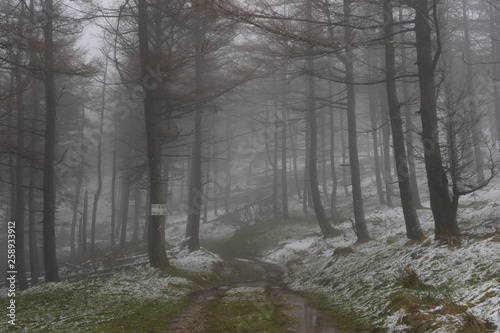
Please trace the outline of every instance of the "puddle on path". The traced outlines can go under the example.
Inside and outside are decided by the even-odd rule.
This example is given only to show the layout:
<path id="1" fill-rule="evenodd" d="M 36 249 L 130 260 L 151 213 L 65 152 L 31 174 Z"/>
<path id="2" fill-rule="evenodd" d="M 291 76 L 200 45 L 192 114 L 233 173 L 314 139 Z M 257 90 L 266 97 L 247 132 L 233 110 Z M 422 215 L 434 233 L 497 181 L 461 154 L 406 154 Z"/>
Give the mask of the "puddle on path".
<path id="1" fill-rule="evenodd" d="M 282 282 L 280 270 L 277 266 L 252 260 L 248 260 L 233 258 L 227 258 L 228 266 L 233 268 L 221 285 L 214 289 L 202 292 L 194 297 L 188 307 L 176 316 L 167 329 L 161 332 L 192 333 L 207 333 L 207 322 L 212 319 L 205 306 L 208 302 L 226 297 L 243 297 L 245 293 L 253 293 L 253 289 L 258 288 L 263 290 L 267 285 L 277 297 L 285 303 L 282 314 L 287 316 L 292 322 L 286 328 L 287 332 L 302 333 L 338 333 L 337 329 L 324 325 L 321 313 L 308 305 L 307 301 L 303 298 L 290 292 Z M 269 311 L 258 302 L 259 310 Z M 250 333 L 254 331 L 239 330 L 241 332 Z"/>
<path id="2" fill-rule="evenodd" d="M 287 312 L 293 317 L 294 323 L 287 328 L 289 332 L 302 333 L 337 333 L 339 331 L 332 327 L 324 326 L 323 322 L 323 318 L 320 312 L 310 307 L 305 299 L 299 296 L 287 293 L 283 293 L 283 297 L 286 302 L 291 304 L 292 308 Z"/>

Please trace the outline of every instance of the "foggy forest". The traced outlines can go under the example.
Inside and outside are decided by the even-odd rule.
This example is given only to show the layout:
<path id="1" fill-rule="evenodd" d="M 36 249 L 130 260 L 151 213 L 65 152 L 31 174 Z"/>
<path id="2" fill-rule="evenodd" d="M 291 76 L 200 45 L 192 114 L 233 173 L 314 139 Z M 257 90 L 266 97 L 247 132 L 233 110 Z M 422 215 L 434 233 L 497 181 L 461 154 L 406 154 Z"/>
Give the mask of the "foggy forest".
<path id="1" fill-rule="evenodd" d="M 500 332 L 500 111 L 500 3 L 496 0 L 168 0 L 0 0 L 0 228 L 1 332 Z"/>

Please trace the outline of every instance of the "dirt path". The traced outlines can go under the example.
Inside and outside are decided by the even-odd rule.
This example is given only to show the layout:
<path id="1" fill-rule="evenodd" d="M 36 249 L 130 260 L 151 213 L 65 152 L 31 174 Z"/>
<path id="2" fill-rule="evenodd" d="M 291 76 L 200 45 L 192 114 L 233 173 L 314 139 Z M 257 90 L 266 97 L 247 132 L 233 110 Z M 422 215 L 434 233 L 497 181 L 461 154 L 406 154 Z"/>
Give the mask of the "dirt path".
<path id="1" fill-rule="evenodd" d="M 220 286 L 216 289 L 201 292 L 193 297 L 190 303 L 170 324 L 163 332 L 190 333 L 233 332 L 286 332 L 307 333 L 311 332 L 326 333 L 338 332 L 334 329 L 322 326 L 321 314 L 308 306 L 304 299 L 288 291 L 281 278 L 281 273 L 277 266 L 252 260 L 232 258 L 226 258 L 226 269 Z"/>

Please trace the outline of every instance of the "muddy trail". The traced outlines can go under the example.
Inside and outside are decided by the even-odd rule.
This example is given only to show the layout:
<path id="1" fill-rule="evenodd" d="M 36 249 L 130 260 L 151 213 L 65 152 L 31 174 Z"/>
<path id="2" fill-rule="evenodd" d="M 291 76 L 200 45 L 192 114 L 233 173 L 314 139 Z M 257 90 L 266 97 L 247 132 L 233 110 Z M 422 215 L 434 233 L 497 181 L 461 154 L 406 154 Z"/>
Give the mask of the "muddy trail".
<path id="1" fill-rule="evenodd" d="M 191 333 L 239 332 L 285 332 L 308 333 L 333 333 L 338 331 L 334 328 L 325 326 L 320 313 L 309 306 L 305 299 L 290 292 L 282 281 L 281 272 L 277 266 L 253 260 L 234 258 L 225 258 L 226 265 L 220 284 L 217 288 L 201 291 L 193 296 L 188 306 L 176 316 L 167 329 L 162 332 Z"/>

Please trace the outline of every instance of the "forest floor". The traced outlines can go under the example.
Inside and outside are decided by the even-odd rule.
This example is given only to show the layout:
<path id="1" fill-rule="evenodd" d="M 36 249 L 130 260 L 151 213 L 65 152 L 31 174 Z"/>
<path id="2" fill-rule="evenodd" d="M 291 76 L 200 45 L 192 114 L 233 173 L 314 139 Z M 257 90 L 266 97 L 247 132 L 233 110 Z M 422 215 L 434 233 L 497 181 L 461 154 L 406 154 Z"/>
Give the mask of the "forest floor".
<path id="1" fill-rule="evenodd" d="M 301 333 L 316 332 L 333 333 L 338 331 L 323 325 L 320 314 L 309 306 L 303 298 L 293 294 L 286 288 L 281 279 L 281 272 L 276 265 L 260 263 L 252 260 L 233 258 L 225 258 L 225 270 L 222 275 L 221 284 L 217 289 L 202 291 L 194 296 L 187 307 L 177 315 L 164 332 L 191 333 L 230 332 L 294 332 Z"/>
<path id="2" fill-rule="evenodd" d="M 299 199 L 291 202 L 291 217 L 287 222 L 278 216 L 246 226 L 236 231 L 228 242 L 215 242 L 208 240 L 205 246 L 213 251 L 251 256 L 281 266 L 284 272 L 284 281 L 294 291 L 300 293 L 322 311 L 325 316 L 342 328 L 364 326 L 363 332 L 376 331 L 399 332 L 500 332 L 500 203 L 500 181 L 497 179 L 485 189 L 461 198 L 459 210 L 459 224 L 463 234 L 459 243 L 455 240 L 445 243 L 434 240 L 432 214 L 429 208 L 418 210 L 419 218 L 427 239 L 420 243 L 408 241 L 405 234 L 403 214 L 400 207 L 382 207 L 369 198 L 366 202 L 365 213 L 372 241 L 358 245 L 349 220 L 335 227 L 342 231 L 342 236 L 329 239 L 323 239 L 313 215 L 302 213 Z M 348 203 L 340 207 L 345 217 L 350 217 Z M 424 207 L 429 207 L 429 201 L 423 201 Z"/>
<path id="3" fill-rule="evenodd" d="M 433 239 L 432 212 L 427 208 L 418 210 L 421 225 L 428 238 L 420 243 L 410 242 L 405 238 L 404 221 L 400 207 L 380 207 L 371 196 L 366 201 L 366 217 L 372 241 L 358 245 L 350 221 L 336 226 L 343 236 L 327 239 L 322 238 L 314 215 L 301 213 L 301 201 L 297 198 L 290 201 L 291 218 L 285 222 L 280 216 L 264 219 L 242 226 L 212 222 L 201 225 L 202 250 L 191 253 L 179 247 L 184 235 L 182 217 L 168 223 L 167 242 L 174 245 L 169 252 L 172 265 L 169 269 L 152 269 L 147 264 L 147 256 L 132 248 L 130 254 L 109 262 L 85 263 L 76 268 L 69 266 L 62 270 L 62 276 L 71 270 L 81 275 L 79 279 L 57 283 L 43 283 L 16 294 L 16 326 L 9 325 L 6 318 L 0 324 L 0 332 L 168 332 L 311 332 L 306 323 L 318 324 L 320 332 L 500 332 L 500 179 L 487 188 L 461 199 L 459 213 L 459 222 L 463 235 L 460 243 L 444 244 Z M 349 200 L 338 206 L 345 217 L 349 218 Z M 7 293 L 3 291 L 0 304 L 8 304 Z M 109 266 L 124 268 L 119 271 L 105 269 Z M 98 271 L 107 273 L 106 277 L 94 275 Z M 429 208 L 429 202 L 424 200 L 423 205 Z"/>

